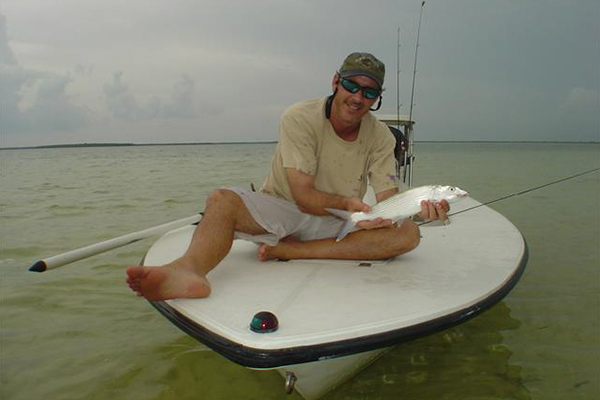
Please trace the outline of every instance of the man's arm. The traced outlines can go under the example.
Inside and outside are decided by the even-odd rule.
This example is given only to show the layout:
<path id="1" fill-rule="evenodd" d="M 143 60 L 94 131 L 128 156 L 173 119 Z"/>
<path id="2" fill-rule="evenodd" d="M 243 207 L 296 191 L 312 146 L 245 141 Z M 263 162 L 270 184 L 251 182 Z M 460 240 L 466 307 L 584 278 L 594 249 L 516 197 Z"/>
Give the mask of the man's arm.
<path id="1" fill-rule="evenodd" d="M 301 211 L 316 215 L 330 215 L 324 208 L 331 208 L 349 211 L 361 211 L 366 212 L 370 211 L 370 207 L 362 202 L 362 200 L 356 197 L 347 197 L 328 193 L 317 190 L 314 186 L 314 177 L 299 171 L 293 168 L 285 168 L 286 174 L 295 201 Z M 420 217 L 427 220 L 447 220 L 446 212 L 450 209 L 449 204 L 445 201 L 436 204 L 432 202 L 427 202 L 423 201 L 421 204 L 421 210 Z M 387 219 L 378 218 L 373 220 L 359 222 L 358 225 L 363 229 L 373 229 L 392 225 L 392 221 Z M 392 188 L 376 194 L 376 200 L 378 203 L 398 193 L 398 189 Z"/>
<path id="2" fill-rule="evenodd" d="M 371 209 L 357 197 L 349 197 L 328 193 L 315 189 L 314 182 L 314 176 L 309 175 L 292 168 L 285 168 L 288 181 L 294 199 L 301 211 L 316 215 L 330 215 L 324 208 L 331 208 L 352 211 L 363 211 L 367 212 Z"/>
<path id="3" fill-rule="evenodd" d="M 370 211 L 370 207 L 362 202 L 362 200 L 356 197 L 347 197 L 328 193 L 317 190 L 314 186 L 314 177 L 292 168 L 286 168 L 286 173 L 294 199 L 299 207 L 301 211 L 316 215 L 330 215 L 324 208 L 333 208 L 351 211 L 361 211 L 366 212 Z M 357 224 L 363 229 L 372 229 L 391 226 L 393 221 L 381 218 L 369 221 L 362 221 Z M 378 202 L 398 192 L 397 189 L 392 189 L 376 194 L 376 198 Z"/>
<path id="4" fill-rule="evenodd" d="M 381 202 L 394 195 L 399 193 L 397 192 L 399 192 L 398 188 L 393 188 L 378 193 L 375 195 L 377 203 Z"/>

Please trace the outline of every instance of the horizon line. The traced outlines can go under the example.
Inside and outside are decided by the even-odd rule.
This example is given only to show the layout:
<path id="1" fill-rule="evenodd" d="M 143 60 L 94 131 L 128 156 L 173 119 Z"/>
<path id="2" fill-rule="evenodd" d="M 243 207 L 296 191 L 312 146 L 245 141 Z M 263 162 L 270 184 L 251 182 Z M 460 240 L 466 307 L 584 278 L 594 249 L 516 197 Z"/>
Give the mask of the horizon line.
<path id="1" fill-rule="evenodd" d="M 275 140 L 269 140 L 267 141 L 244 141 L 222 142 L 187 142 L 179 143 L 175 142 L 161 143 L 129 143 L 107 142 L 60 144 L 41 145 L 31 146 L 22 146 L 0 147 L 0 150 L 16 150 L 39 149 L 70 148 L 101 147 L 154 146 L 182 146 L 205 145 L 222 145 L 245 144 L 268 144 L 279 142 Z M 560 141 L 538 140 L 451 140 L 419 140 L 414 143 L 536 143 L 540 144 L 544 143 L 549 144 L 600 144 L 600 141 Z"/>

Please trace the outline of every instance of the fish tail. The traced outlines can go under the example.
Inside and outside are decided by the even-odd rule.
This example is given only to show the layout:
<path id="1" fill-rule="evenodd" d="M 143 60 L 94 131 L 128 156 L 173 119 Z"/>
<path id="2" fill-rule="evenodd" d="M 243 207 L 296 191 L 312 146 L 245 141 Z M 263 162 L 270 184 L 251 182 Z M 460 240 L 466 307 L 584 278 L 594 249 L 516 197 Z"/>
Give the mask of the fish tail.
<path id="1" fill-rule="evenodd" d="M 346 220 L 346 221 L 340 230 L 336 238 L 336 242 L 340 241 L 353 229 L 355 225 L 354 221 L 352 221 L 351 216 L 354 213 L 343 210 L 326 208 L 326 211 L 339 218 Z"/>
<path id="2" fill-rule="evenodd" d="M 342 240 L 347 234 L 351 232 L 355 225 L 353 221 L 351 220 L 347 220 L 340 230 L 336 238 L 336 242 L 338 242 Z"/>
<path id="3" fill-rule="evenodd" d="M 325 208 L 326 211 L 335 216 L 342 219 L 348 220 L 352 219 L 351 218 L 352 213 L 344 210 L 339 209 Z"/>

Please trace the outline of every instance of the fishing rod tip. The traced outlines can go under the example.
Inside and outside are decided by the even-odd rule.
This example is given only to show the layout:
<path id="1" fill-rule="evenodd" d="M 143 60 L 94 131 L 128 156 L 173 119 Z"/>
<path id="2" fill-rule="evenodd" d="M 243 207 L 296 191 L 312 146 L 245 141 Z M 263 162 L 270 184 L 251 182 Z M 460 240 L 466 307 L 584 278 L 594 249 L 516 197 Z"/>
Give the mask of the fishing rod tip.
<path id="1" fill-rule="evenodd" d="M 29 269 L 30 272 L 39 272 L 39 273 L 43 272 L 47 270 L 47 267 L 45 262 L 40 260 L 33 264 Z"/>

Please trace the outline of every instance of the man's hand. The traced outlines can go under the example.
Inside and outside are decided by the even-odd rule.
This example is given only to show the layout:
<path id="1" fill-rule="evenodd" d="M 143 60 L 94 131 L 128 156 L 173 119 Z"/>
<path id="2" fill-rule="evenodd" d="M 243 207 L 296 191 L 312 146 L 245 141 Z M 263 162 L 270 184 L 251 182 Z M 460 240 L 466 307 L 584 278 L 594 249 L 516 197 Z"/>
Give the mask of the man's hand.
<path id="1" fill-rule="evenodd" d="M 372 210 L 371 209 L 367 204 L 363 203 L 361 199 L 357 197 L 350 197 L 345 201 L 347 202 L 346 206 L 346 210 L 350 212 L 369 212 Z"/>
<path id="2" fill-rule="evenodd" d="M 393 222 L 389 219 L 377 218 L 373 220 L 367 220 L 358 222 L 357 225 L 362 229 L 373 229 L 392 226 Z M 347 211 L 356 212 L 358 211 L 367 212 L 371 211 L 371 208 L 360 200 L 360 199 L 355 197 L 353 198 L 349 198 L 348 201 Z"/>
<path id="3" fill-rule="evenodd" d="M 442 202 L 436 203 L 429 201 L 421 201 L 421 212 L 418 214 L 421 219 L 428 220 L 439 220 L 446 221 L 448 218 L 447 213 L 450 209 L 449 203 L 445 200 L 440 201 Z"/>
<path id="4" fill-rule="evenodd" d="M 393 225 L 393 224 L 392 220 L 388 219 L 384 219 L 379 217 L 373 220 L 367 220 L 358 222 L 357 225 L 358 226 L 362 229 L 367 229 L 365 230 L 378 228 L 389 227 Z"/>

